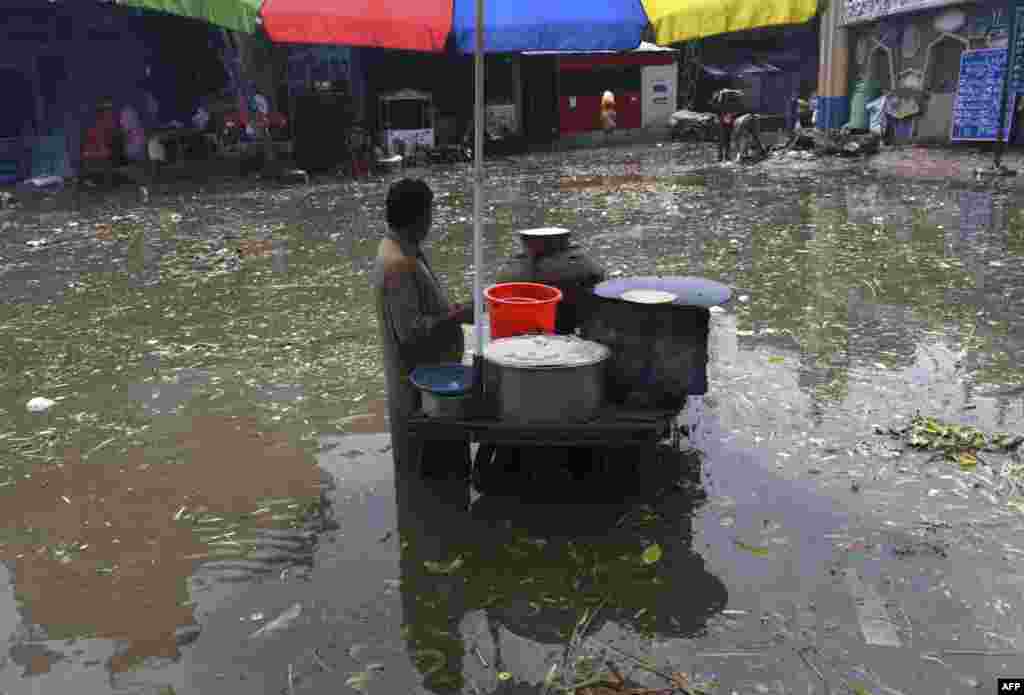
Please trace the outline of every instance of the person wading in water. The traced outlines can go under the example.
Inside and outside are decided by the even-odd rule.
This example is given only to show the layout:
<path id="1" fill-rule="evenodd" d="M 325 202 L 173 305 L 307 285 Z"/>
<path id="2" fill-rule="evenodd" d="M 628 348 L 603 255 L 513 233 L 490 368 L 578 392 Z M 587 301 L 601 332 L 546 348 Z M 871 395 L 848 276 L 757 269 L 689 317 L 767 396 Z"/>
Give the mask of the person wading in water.
<path id="1" fill-rule="evenodd" d="M 420 180 L 404 179 L 392 184 L 387 197 L 386 212 L 388 228 L 379 246 L 373 277 L 379 326 L 382 343 L 393 454 L 396 464 L 415 464 L 421 454 L 428 473 L 467 475 L 468 447 L 461 442 L 457 448 L 446 444 L 431 445 L 426 449 L 408 433 L 408 418 L 422 407 L 420 394 L 408 378 L 417 366 L 462 362 L 465 338 L 460 323 L 472 323 L 473 305 L 451 304 L 420 247 L 432 225 L 433 193 L 427 184 Z"/>
<path id="2" fill-rule="evenodd" d="M 712 101 L 719 120 L 719 145 L 718 158 L 721 163 L 731 158 L 731 146 L 734 127 L 737 118 L 742 111 L 742 91 L 731 89 L 722 89 L 713 94 Z"/>

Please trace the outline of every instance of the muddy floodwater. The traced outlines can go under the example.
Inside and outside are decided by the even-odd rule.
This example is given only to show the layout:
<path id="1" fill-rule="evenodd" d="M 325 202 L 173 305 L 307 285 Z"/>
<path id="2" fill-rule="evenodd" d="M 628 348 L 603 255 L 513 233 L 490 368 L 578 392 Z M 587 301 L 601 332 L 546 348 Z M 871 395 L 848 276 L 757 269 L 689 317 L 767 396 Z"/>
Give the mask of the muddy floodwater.
<path id="1" fill-rule="evenodd" d="M 543 501 L 511 483 L 506 494 L 487 494 L 393 470 L 383 403 L 383 378 L 368 274 L 381 231 L 387 179 L 287 186 L 239 180 L 165 186 L 143 205 L 131 189 L 89 199 L 78 212 L 38 203 L 0 209 L 0 694 L 9 695 L 336 693 L 541 693 L 605 678 L 608 661 L 637 686 L 669 689 L 682 673 L 694 693 L 993 693 L 997 676 L 1024 676 L 1024 470 L 1016 447 L 941 455 L 908 447 L 914 416 L 1012 438 L 1024 433 L 1024 213 L 1011 183 L 961 184 L 882 176 L 859 165 L 798 162 L 746 168 L 710 166 L 692 150 L 669 145 L 541 154 L 488 162 L 484 277 L 518 246 L 515 229 L 564 225 L 612 277 L 656 274 L 705 276 L 733 287 L 733 300 L 712 315 L 710 389 L 679 416 L 690 432 L 681 452 L 664 448 L 581 484 L 552 478 Z M 473 279 L 470 171 L 463 165 L 414 170 L 435 189 L 437 208 L 428 254 L 455 301 L 468 299 Z M 37 396 L 53 403 L 36 413 L 26 405 Z"/>

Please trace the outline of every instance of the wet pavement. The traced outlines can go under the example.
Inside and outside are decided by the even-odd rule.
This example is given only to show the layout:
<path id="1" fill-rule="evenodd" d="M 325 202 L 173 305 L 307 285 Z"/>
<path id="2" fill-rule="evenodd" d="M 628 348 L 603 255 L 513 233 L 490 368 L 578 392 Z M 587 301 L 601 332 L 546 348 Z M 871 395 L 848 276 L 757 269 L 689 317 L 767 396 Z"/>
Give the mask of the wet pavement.
<path id="1" fill-rule="evenodd" d="M 707 166 L 707 153 L 671 145 L 543 154 L 489 163 L 485 276 L 517 245 L 514 229 L 564 225 L 614 276 L 658 273 L 706 276 L 732 285 L 735 299 L 712 318 L 710 391 L 680 415 L 691 431 L 685 452 L 662 451 L 639 462 L 643 476 L 620 474 L 564 487 L 554 501 L 487 495 L 394 472 L 383 412 L 383 381 L 367 274 L 381 229 L 386 180 L 283 186 L 237 181 L 156 191 L 146 206 L 132 192 L 91 200 L 78 212 L 38 205 L 0 209 L 0 336 L 5 380 L 0 395 L 0 639 L 0 692 L 45 694 L 539 692 L 549 676 L 569 686 L 609 660 L 636 683 L 663 688 L 674 671 L 714 693 L 989 693 L 997 676 L 1024 675 L 1024 504 L 1014 457 L 993 452 L 967 467 L 907 449 L 888 429 L 905 427 L 916 412 L 990 432 L 1024 433 L 1024 327 L 1024 218 L 1009 183 L 977 184 L 882 176 L 860 162 L 785 162 L 750 168 Z M 466 166 L 421 170 L 438 195 L 431 258 L 457 300 L 472 288 L 471 193 Z M 37 395 L 55 401 L 46 412 L 29 413 L 25 403 Z"/>

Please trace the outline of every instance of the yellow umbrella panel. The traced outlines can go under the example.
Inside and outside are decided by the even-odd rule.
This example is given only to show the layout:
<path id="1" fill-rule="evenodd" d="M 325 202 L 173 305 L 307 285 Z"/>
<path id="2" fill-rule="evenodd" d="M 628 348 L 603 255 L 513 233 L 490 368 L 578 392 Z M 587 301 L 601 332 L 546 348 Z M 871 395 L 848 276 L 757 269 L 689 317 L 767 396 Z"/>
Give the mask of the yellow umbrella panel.
<path id="1" fill-rule="evenodd" d="M 642 4 L 655 31 L 655 42 L 661 46 L 714 35 L 776 25 L 797 24 L 809 21 L 818 12 L 818 0 L 642 0 Z"/>

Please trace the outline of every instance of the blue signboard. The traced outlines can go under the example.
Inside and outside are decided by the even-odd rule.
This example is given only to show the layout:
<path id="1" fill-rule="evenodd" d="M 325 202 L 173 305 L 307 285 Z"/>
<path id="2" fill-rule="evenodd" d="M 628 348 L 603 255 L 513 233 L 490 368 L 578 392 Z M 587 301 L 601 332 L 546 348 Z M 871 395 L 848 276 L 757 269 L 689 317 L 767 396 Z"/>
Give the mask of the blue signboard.
<path id="1" fill-rule="evenodd" d="M 1007 67 L 1007 48 L 969 50 L 962 52 L 958 87 L 953 106 L 951 141 L 995 141 L 999 126 L 999 110 L 1004 79 Z M 1004 140 L 1012 127 L 1014 98 L 1011 92 L 1007 101 L 1007 113 L 1005 123 Z"/>

